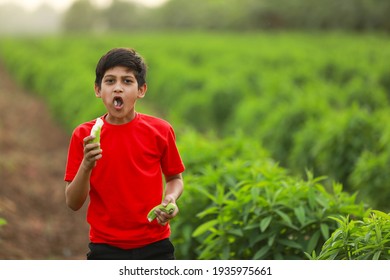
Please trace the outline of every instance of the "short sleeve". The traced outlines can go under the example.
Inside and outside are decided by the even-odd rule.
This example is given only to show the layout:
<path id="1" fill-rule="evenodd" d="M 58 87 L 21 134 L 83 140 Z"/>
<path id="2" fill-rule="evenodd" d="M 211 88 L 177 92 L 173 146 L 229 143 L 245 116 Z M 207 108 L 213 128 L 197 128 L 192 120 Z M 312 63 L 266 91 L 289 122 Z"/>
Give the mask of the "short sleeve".
<path id="1" fill-rule="evenodd" d="M 75 130 L 72 134 L 69 145 L 66 165 L 65 172 L 64 180 L 68 182 L 73 181 L 73 180 L 77 173 L 80 165 L 83 159 L 83 143 L 82 139 L 79 134 L 80 134 L 78 130 Z"/>
<path id="2" fill-rule="evenodd" d="M 176 139 L 174 131 L 172 127 L 169 127 L 166 137 L 166 144 L 164 152 L 161 161 L 162 173 L 163 171 L 164 175 L 169 176 L 178 174 L 182 173 L 185 169 L 184 163 L 183 163 L 176 144 Z"/>

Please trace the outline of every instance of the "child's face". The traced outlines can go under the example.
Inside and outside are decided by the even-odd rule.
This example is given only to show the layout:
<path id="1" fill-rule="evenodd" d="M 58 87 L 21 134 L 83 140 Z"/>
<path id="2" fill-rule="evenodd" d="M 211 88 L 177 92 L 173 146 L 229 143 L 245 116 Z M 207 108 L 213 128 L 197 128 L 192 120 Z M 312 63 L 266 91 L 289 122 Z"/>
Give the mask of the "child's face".
<path id="1" fill-rule="evenodd" d="M 132 71 L 125 67 L 121 66 L 117 66 L 107 70 L 104 74 L 100 88 L 95 84 L 95 92 L 97 97 L 101 98 L 108 112 L 108 114 L 106 118 L 107 122 L 114 124 L 123 124 L 132 120 L 135 115 L 135 104 L 138 99 L 144 97 L 147 88 L 146 84 L 140 87 Z"/>

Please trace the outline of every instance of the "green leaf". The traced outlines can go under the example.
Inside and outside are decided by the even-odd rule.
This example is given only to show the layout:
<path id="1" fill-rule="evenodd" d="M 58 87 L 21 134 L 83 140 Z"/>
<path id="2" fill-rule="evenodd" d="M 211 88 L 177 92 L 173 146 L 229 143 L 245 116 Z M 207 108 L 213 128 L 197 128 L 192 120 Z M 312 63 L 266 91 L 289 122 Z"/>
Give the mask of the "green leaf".
<path id="1" fill-rule="evenodd" d="M 378 250 L 380 251 L 377 251 L 374 255 L 372 259 L 375 260 L 379 260 L 380 254 L 381 256 L 382 251 Z"/>
<path id="2" fill-rule="evenodd" d="M 302 246 L 298 243 L 294 241 L 285 239 L 281 239 L 277 240 L 278 243 L 284 245 L 288 247 L 295 248 L 301 250 L 302 250 Z"/>
<path id="3" fill-rule="evenodd" d="M 224 204 L 225 198 L 225 189 L 224 185 L 218 183 L 216 186 L 217 187 L 216 189 L 217 191 L 216 196 L 216 200 L 217 204 L 221 205 Z"/>
<path id="4" fill-rule="evenodd" d="M 329 239 L 329 226 L 325 223 L 321 223 L 320 225 L 320 229 L 323 236 L 325 240 Z"/>
<path id="5" fill-rule="evenodd" d="M 314 250 L 312 253 L 312 255 L 311 255 L 306 252 L 304 252 L 304 254 L 307 258 L 309 260 L 316 260 L 317 256 L 316 258 L 316 255 Z"/>
<path id="6" fill-rule="evenodd" d="M 261 220 L 260 224 L 260 228 L 261 232 L 264 232 L 268 227 L 271 222 L 273 217 L 271 216 L 272 215 L 268 216 Z"/>
<path id="7" fill-rule="evenodd" d="M 230 255 L 230 248 L 229 244 L 226 244 L 222 250 L 222 252 L 221 256 L 223 260 L 228 260 Z"/>
<path id="8" fill-rule="evenodd" d="M 276 202 L 279 196 L 282 191 L 282 189 L 277 189 L 279 190 L 276 190 L 272 197 L 271 203 L 273 206 Z"/>
<path id="9" fill-rule="evenodd" d="M 318 241 L 320 237 L 321 233 L 322 232 L 318 231 L 314 233 L 311 237 L 308 243 L 307 248 L 307 252 L 312 252 L 317 247 Z"/>
<path id="10" fill-rule="evenodd" d="M 271 247 L 267 245 L 266 245 L 256 252 L 256 253 L 253 257 L 254 260 L 259 260 L 263 258 L 269 251 Z"/>
<path id="11" fill-rule="evenodd" d="M 257 201 L 260 196 L 261 198 L 260 193 L 260 189 L 256 187 L 252 187 L 251 189 L 251 193 L 253 201 Z"/>
<path id="12" fill-rule="evenodd" d="M 211 230 L 217 223 L 218 225 L 218 220 L 216 219 L 212 220 L 211 220 L 205 223 L 200 225 L 200 226 L 196 228 L 192 235 L 194 237 L 200 236 L 201 235 L 206 232 Z"/>
<path id="13" fill-rule="evenodd" d="M 302 205 L 294 209 L 294 212 L 297 218 L 301 225 L 302 227 L 305 223 L 305 211 Z"/>
<path id="14" fill-rule="evenodd" d="M 249 239 L 249 244 L 250 246 L 254 246 L 255 244 L 264 240 L 268 238 L 269 238 L 270 234 L 268 233 L 264 233 L 260 234 L 253 236 L 250 238 Z"/>
<path id="15" fill-rule="evenodd" d="M 333 191 L 335 195 L 337 195 L 341 193 L 342 192 L 342 188 L 343 188 L 341 184 L 339 183 L 334 183 L 333 186 Z"/>
<path id="16" fill-rule="evenodd" d="M 208 215 L 213 214 L 218 214 L 220 209 L 219 207 L 215 206 L 213 207 L 207 208 L 207 209 L 197 214 L 197 217 L 202 218 L 203 218 Z"/>
<path id="17" fill-rule="evenodd" d="M 279 210 L 274 210 L 288 225 L 292 225 L 292 222 L 289 216 L 283 212 Z"/>
<path id="18" fill-rule="evenodd" d="M 310 209 L 314 209 L 316 205 L 315 200 L 317 195 L 314 190 L 314 188 L 309 188 L 307 195 L 307 197 Z"/>
<path id="19" fill-rule="evenodd" d="M 256 224 L 250 224 L 246 226 L 243 228 L 243 229 L 247 231 L 250 230 L 257 228 L 259 226 Z"/>
<path id="20" fill-rule="evenodd" d="M 344 224 L 347 224 L 348 222 L 348 218 L 342 217 L 339 218 L 335 217 L 328 217 L 331 219 L 337 222 L 339 225 L 340 226 Z"/>
<path id="21" fill-rule="evenodd" d="M 371 212 L 375 213 L 377 216 L 383 218 L 387 220 L 390 220 L 390 215 L 387 214 L 381 211 L 375 210 L 371 210 Z"/>
<path id="22" fill-rule="evenodd" d="M 268 244 L 270 246 L 272 246 L 274 243 L 277 236 L 274 234 L 275 235 L 271 235 L 268 239 L 267 245 Z"/>
<path id="23" fill-rule="evenodd" d="M 217 203 L 217 201 L 215 197 L 211 194 L 210 195 L 209 191 L 201 187 L 202 188 L 197 188 L 196 191 L 200 192 L 202 194 L 207 197 L 212 201 L 216 203 Z"/>
<path id="24" fill-rule="evenodd" d="M 339 257 L 340 250 L 341 252 L 340 248 L 337 248 L 330 250 L 321 255 L 320 255 L 318 259 L 325 260 L 334 260 L 338 255 Z M 342 259 L 340 256 L 338 259 Z"/>
<path id="25" fill-rule="evenodd" d="M 318 196 L 317 198 L 316 196 L 316 200 L 322 207 L 326 208 L 329 208 L 329 203 L 327 199 L 322 196 Z"/>
<path id="26" fill-rule="evenodd" d="M 232 229 L 227 232 L 237 236 L 242 237 L 244 236 L 243 231 L 240 229 Z"/>

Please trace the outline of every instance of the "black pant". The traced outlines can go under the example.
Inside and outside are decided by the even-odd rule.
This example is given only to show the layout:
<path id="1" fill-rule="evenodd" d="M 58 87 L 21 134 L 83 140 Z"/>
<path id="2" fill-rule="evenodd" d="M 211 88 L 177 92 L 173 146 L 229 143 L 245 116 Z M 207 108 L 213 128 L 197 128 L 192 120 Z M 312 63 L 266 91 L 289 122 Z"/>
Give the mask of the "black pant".
<path id="1" fill-rule="evenodd" d="M 123 249 L 109 245 L 105 244 L 95 243 L 90 243 L 89 246 L 90 251 L 87 255 L 87 260 L 174 260 L 174 247 L 168 238 L 163 240 L 153 243 L 143 247 L 132 249 Z"/>

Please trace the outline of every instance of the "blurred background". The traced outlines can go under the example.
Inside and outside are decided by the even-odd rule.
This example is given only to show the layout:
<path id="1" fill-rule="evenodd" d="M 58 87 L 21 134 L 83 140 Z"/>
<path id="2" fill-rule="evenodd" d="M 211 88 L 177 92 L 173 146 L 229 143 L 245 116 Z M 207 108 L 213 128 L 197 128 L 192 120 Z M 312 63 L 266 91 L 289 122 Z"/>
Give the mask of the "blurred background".
<path id="1" fill-rule="evenodd" d="M 305 253 L 320 252 L 322 245 L 337 228 L 337 223 L 327 218 L 333 215 L 363 217 L 368 208 L 389 212 L 390 186 L 388 167 L 390 163 L 390 64 L 389 34 L 390 30 L 390 2 L 386 0 L 201 0 L 194 1 L 175 0 L 0 0 L 0 259 L 84 259 L 88 242 L 88 226 L 85 220 L 86 206 L 79 212 L 71 212 L 65 205 L 63 176 L 69 139 L 72 131 L 78 124 L 95 118 L 104 113 L 104 107 L 93 94 L 94 71 L 98 59 L 112 47 L 134 47 L 144 56 L 149 67 L 147 97 L 137 104 L 137 110 L 167 119 L 175 128 L 178 144 L 187 168 L 185 176 L 186 190 L 182 198 L 180 216 L 172 222 L 172 238 L 177 247 L 177 257 L 183 259 L 246 259 L 305 258 Z"/>
<path id="2" fill-rule="evenodd" d="M 342 2 L 334 0 L 319 0 L 314 2 L 309 0 L 277 0 L 273 1 L 261 0 L 196 1 L 170 0 L 63 0 L 56 1 L 42 0 L 0 0 L 1 13 L 1 22 L 0 33 L 5 34 L 56 34 L 60 32 L 80 32 L 84 31 L 101 33 L 106 31 L 157 30 L 171 29 L 190 30 L 245 31 L 274 30 L 346 30 L 354 32 L 373 31 L 389 31 L 390 27 L 388 13 L 389 5 L 387 0 L 347 0 Z"/>

